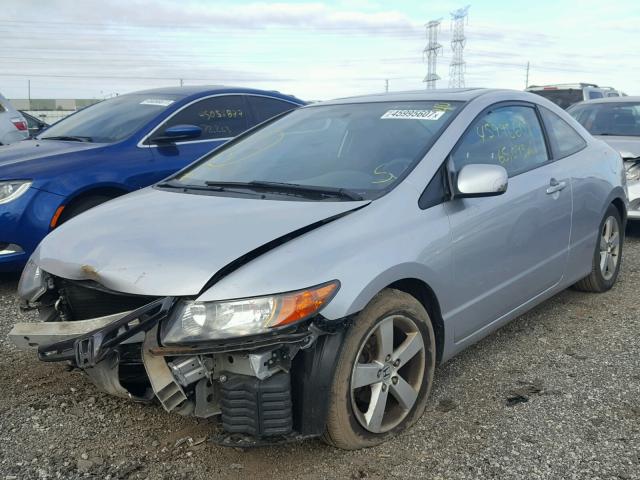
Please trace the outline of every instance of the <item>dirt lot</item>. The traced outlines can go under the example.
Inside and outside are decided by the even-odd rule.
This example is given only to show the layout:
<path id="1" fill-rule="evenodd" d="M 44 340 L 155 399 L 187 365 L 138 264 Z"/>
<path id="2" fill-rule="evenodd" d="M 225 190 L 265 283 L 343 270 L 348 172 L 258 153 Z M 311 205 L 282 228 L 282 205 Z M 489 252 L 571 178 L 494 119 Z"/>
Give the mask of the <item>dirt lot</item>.
<path id="1" fill-rule="evenodd" d="M 33 356 L 16 350 L 6 341 L 6 334 L 18 316 L 13 295 L 17 282 L 15 278 L 0 277 L 0 479 L 27 478 L 165 478 L 169 479 L 250 478 L 417 478 L 440 479 L 482 478 L 571 479 L 640 479 L 640 322 L 638 311 L 640 276 L 640 227 L 628 233 L 623 270 L 617 286 L 608 294 L 596 295 L 565 291 L 437 369 L 435 387 L 425 415 L 416 427 L 390 443 L 366 451 L 346 452 L 333 449 L 317 441 L 244 451 L 220 447 L 206 440 L 215 427 L 213 423 L 166 414 L 160 407 L 134 404 L 99 393 L 79 372 L 65 372 L 63 365 L 38 363 Z"/>

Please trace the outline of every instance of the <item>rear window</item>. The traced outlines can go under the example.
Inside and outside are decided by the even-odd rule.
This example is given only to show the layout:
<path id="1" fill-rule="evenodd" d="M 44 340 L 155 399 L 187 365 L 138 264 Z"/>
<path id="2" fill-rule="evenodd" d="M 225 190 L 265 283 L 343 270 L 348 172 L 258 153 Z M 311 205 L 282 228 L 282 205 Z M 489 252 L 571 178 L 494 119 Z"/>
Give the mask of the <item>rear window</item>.
<path id="1" fill-rule="evenodd" d="M 551 90 L 536 90 L 531 92 L 546 98 L 564 109 L 565 109 L 574 104 L 583 100 L 583 91 L 580 89 L 555 89 Z"/>
<path id="2" fill-rule="evenodd" d="M 608 103 L 583 104 L 570 109 L 569 113 L 589 131 L 593 135 L 632 136 L 640 136 L 640 102 L 612 102 Z"/>

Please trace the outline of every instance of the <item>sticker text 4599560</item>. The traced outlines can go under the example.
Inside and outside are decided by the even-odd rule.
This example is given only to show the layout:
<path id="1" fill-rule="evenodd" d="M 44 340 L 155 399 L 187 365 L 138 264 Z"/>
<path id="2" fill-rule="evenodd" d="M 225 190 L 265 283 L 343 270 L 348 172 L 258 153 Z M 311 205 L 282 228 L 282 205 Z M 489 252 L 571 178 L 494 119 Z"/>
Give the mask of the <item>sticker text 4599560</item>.
<path id="1" fill-rule="evenodd" d="M 429 120 L 434 121 L 439 119 L 446 113 L 445 111 L 425 110 L 400 110 L 396 109 L 394 110 L 389 110 L 382 115 L 380 119 L 401 119 L 424 120 Z"/>

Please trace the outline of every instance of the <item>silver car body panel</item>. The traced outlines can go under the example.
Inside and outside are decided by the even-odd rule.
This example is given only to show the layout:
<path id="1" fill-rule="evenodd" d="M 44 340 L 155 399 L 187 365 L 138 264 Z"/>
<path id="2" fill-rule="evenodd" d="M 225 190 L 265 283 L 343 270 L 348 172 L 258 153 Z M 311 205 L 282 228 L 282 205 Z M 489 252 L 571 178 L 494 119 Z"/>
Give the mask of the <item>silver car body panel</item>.
<path id="1" fill-rule="evenodd" d="M 397 100 L 465 100 L 469 101 L 411 173 L 388 194 L 368 204 L 364 202 L 307 202 L 246 199 L 172 193 L 148 189 L 108 203 L 74 219 L 50 234 L 32 257 L 45 271 L 70 279 L 93 279 L 117 291 L 150 295 L 195 295 L 219 269 L 251 250 L 299 228 L 345 212 L 354 211 L 270 249 L 226 274 L 197 298 L 202 301 L 227 300 L 295 290 L 338 278 L 342 286 L 321 314 L 332 321 L 358 312 L 381 290 L 399 280 L 416 279 L 427 285 L 437 299 L 445 334 L 443 360 L 589 273 L 599 225 L 605 211 L 614 198 L 626 202 L 621 157 L 610 147 L 592 137 L 562 109 L 540 96 L 523 92 L 492 90 L 438 90 L 342 99 L 330 103 L 349 103 Z M 502 101 L 521 101 L 542 105 L 559 115 L 583 136 L 588 146 L 578 153 L 510 178 L 506 194 L 495 197 L 452 200 L 421 210 L 417 200 L 471 122 L 486 108 Z M 563 188 L 547 194 L 552 178 L 565 183 Z"/>
<path id="2" fill-rule="evenodd" d="M 93 280 L 112 290 L 127 293 L 154 296 L 187 296 L 197 294 L 215 273 L 236 259 L 273 240 L 299 229 L 367 204 L 367 202 L 345 202 L 269 201 L 245 198 L 185 194 L 147 188 L 94 208 L 90 214 L 83 214 L 62 225 L 47 236 L 32 257 L 43 270 L 58 276 L 72 280 Z"/>
<path id="3" fill-rule="evenodd" d="M 16 119 L 27 122 L 26 121 L 20 112 L 15 109 L 7 99 L 0 94 L 0 145 L 6 145 L 24 140 L 29 137 L 29 130 L 18 130 L 11 120 Z"/>

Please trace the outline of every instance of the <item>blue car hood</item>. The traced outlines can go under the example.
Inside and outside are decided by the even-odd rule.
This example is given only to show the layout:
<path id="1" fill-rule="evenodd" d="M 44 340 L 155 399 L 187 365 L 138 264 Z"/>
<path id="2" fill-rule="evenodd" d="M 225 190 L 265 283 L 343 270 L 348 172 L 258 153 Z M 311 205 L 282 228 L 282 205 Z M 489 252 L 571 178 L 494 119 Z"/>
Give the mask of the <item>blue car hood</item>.
<path id="1" fill-rule="evenodd" d="M 154 296 L 181 296 L 197 294 L 213 275 L 232 262 L 266 244 L 297 230 L 365 205 L 369 201 L 329 201 L 325 202 L 273 200 L 202 195 L 158 190 L 150 187 L 108 202 L 74 218 L 52 231 L 41 243 L 31 259 L 45 271 L 69 280 L 93 280 L 115 291 Z"/>
<path id="2" fill-rule="evenodd" d="M 105 147 L 105 144 L 100 144 L 81 142 L 72 142 L 52 140 L 27 140 L 0 147 L 0 180 L 5 179 L 32 178 L 39 173 L 58 167 L 63 160 L 69 158 L 69 155 Z"/>

